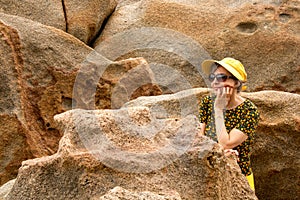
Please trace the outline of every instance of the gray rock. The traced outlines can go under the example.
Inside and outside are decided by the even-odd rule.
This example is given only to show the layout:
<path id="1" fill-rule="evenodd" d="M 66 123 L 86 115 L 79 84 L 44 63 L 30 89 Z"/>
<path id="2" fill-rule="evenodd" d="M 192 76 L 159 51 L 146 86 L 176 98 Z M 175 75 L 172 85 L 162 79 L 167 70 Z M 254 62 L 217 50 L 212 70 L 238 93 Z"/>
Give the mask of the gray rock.
<path id="1" fill-rule="evenodd" d="M 6 183 L 0 187 L 0 200 L 5 200 L 7 195 L 11 190 L 16 180 L 17 179 L 12 179 L 14 180 L 11 180 Z"/>

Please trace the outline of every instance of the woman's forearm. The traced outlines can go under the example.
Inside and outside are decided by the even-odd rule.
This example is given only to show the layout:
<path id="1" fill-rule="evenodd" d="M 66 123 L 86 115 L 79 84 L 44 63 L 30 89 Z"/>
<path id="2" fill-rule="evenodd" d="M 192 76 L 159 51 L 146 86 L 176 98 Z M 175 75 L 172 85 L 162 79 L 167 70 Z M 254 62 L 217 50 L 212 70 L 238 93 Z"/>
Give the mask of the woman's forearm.
<path id="1" fill-rule="evenodd" d="M 221 110 L 215 109 L 215 124 L 217 137 L 218 141 L 225 149 L 228 148 L 228 143 L 230 142 L 230 138 L 228 133 L 227 132 L 225 124 L 224 116 L 223 115 L 223 111 Z"/>

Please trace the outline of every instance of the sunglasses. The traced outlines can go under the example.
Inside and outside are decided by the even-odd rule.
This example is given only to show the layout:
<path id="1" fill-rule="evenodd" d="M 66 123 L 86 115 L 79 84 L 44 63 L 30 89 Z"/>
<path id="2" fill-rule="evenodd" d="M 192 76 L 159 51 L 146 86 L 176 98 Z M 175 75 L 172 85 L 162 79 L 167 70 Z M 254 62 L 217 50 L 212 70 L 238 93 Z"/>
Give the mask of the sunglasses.
<path id="1" fill-rule="evenodd" d="M 213 82 L 215 79 L 216 78 L 218 82 L 224 82 L 228 79 L 230 78 L 234 79 L 236 77 L 232 76 L 228 76 L 224 74 L 216 74 L 216 75 L 212 73 L 208 76 L 208 80 L 211 82 Z"/>

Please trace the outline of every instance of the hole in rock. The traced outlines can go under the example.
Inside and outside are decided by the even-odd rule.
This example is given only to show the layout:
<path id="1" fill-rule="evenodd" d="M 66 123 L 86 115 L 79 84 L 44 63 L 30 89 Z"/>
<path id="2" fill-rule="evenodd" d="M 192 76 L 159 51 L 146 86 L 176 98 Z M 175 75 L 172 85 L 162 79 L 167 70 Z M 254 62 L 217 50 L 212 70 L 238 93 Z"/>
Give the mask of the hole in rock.
<path id="1" fill-rule="evenodd" d="M 240 23 L 236 26 L 236 27 L 238 31 L 245 33 L 253 33 L 258 29 L 257 25 L 253 22 L 242 22 Z"/>
<path id="2" fill-rule="evenodd" d="M 64 97 L 63 95 L 62 100 L 62 105 L 63 109 L 67 111 L 67 110 L 71 110 L 72 108 L 72 103 L 74 103 L 72 99 L 73 98 Z"/>
<path id="3" fill-rule="evenodd" d="M 279 18 L 280 22 L 286 23 L 287 22 L 290 20 L 291 16 L 290 14 L 282 13 L 279 15 Z"/>

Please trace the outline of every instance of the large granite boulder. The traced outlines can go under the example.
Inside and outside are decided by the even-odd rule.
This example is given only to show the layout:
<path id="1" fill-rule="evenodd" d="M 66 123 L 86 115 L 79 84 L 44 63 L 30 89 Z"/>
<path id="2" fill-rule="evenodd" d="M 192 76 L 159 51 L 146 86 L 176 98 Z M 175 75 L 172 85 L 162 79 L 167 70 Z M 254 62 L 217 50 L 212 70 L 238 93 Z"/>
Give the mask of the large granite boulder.
<path id="1" fill-rule="evenodd" d="M 117 4 L 117 0 L 97 0 L 73 1 L 65 0 L 61 1 L 55 0 L 56 1 L 40 0 L 28 0 L 24 1 L 14 0 L 0 0 L 0 12 L 12 15 L 23 17 L 29 19 L 33 21 L 39 22 L 45 25 L 54 27 L 62 30 L 74 36 L 87 44 L 94 40 L 101 30 L 101 27 L 105 25 L 105 21 L 113 11 Z"/>
<path id="2" fill-rule="evenodd" d="M 63 3 L 66 21 L 66 32 L 74 36 L 87 44 L 89 44 L 93 42 L 101 32 L 106 23 L 106 21 L 113 12 L 117 4 L 117 0 L 83 0 L 79 1 L 69 0 L 64 0 Z"/>
<path id="3" fill-rule="evenodd" d="M 255 144 L 253 148 L 252 161 L 256 184 L 256 193 L 259 199 L 294 199 L 298 196 L 299 190 L 300 162 L 299 150 L 300 140 L 300 95 L 282 92 L 268 91 L 261 92 L 244 94 L 244 96 L 250 99 L 258 106 L 260 113 L 260 122 L 257 131 Z"/>
<path id="4" fill-rule="evenodd" d="M 41 23 L 45 25 L 50 26 L 66 31 L 66 26 L 65 15 L 63 5 L 64 1 L 60 1 L 54 0 L 56 1 L 38 0 L 21 0 L 23 1 L 15 0 L 0 0 L 0 12 L 11 15 L 22 17 Z"/>
<path id="5" fill-rule="evenodd" d="M 76 107 L 89 107 L 92 98 L 94 109 L 117 107 L 132 99 L 142 95 L 154 95 L 161 94 L 160 88 L 155 84 L 154 77 L 147 62 L 142 58 L 137 58 L 114 62 L 107 59 L 98 54 L 79 40 L 72 36 L 58 29 L 15 16 L 0 14 L 1 39 L 0 94 L 0 108 L 1 142 L 0 155 L 1 159 L 0 166 L 0 185 L 15 177 L 22 161 L 31 158 L 54 154 L 57 150 L 59 141 L 62 135 L 57 131 L 53 116 Z M 91 82 L 91 72 L 96 79 Z M 88 90 L 93 90 L 89 97 Z M 130 84 L 130 80 L 135 82 Z M 95 87 L 91 88 L 92 83 Z"/>
<path id="6" fill-rule="evenodd" d="M 88 110 L 76 109 L 54 116 L 64 134 L 58 152 L 51 156 L 24 161 L 14 185 L 7 197 L 7 200 L 20 199 L 104 199 L 110 190 L 118 186 L 135 193 L 139 193 L 142 198 L 146 191 L 156 194 L 179 194 L 180 199 L 257 199 L 254 193 L 250 188 L 245 177 L 241 173 L 234 157 L 226 157 L 221 146 L 204 136 L 196 138 L 199 128 L 199 123 L 197 117 L 193 115 L 188 115 L 181 117 L 175 117 L 159 118 L 151 113 L 150 109 L 146 107 L 131 107 L 115 110 Z"/>
<path id="7" fill-rule="evenodd" d="M 299 10 L 300 4 L 299 0 L 277 1 L 269 0 L 247 1 L 224 1 L 216 0 L 212 1 L 178 0 L 130 0 L 121 2 L 108 21 L 102 33 L 94 45 L 95 49 L 103 55 L 113 60 L 128 57 L 143 56 L 150 64 L 153 63 L 153 70 L 159 78 L 161 66 L 167 66 L 179 72 L 189 82 L 192 87 L 206 87 L 206 83 L 202 80 L 200 64 L 205 58 L 221 59 L 227 56 L 237 58 L 243 62 L 248 73 L 249 86 L 247 91 L 257 91 L 270 89 L 296 93 L 300 91 L 299 87 L 300 65 L 299 58 L 300 34 L 300 15 Z M 179 82 L 179 80 L 172 78 L 162 75 L 169 82 Z M 165 93 L 171 92 L 165 89 Z"/>
<path id="8" fill-rule="evenodd" d="M 47 129 L 47 125 L 41 115 L 41 111 L 38 105 L 44 93 L 46 88 L 56 83 L 51 71 L 61 71 L 72 72 L 77 64 L 81 62 L 92 50 L 76 39 L 55 28 L 45 26 L 27 19 L 9 15 L 0 14 L 1 39 L 1 57 L 0 61 L 1 79 L 0 85 L 1 91 L 1 120 L 1 127 L 3 127 L 0 131 L 2 145 L 0 154 L 1 156 L 1 184 L 16 176 L 17 171 L 22 161 L 30 158 L 53 154 L 57 151 L 58 142 L 61 136 L 59 131 L 51 128 Z"/>

